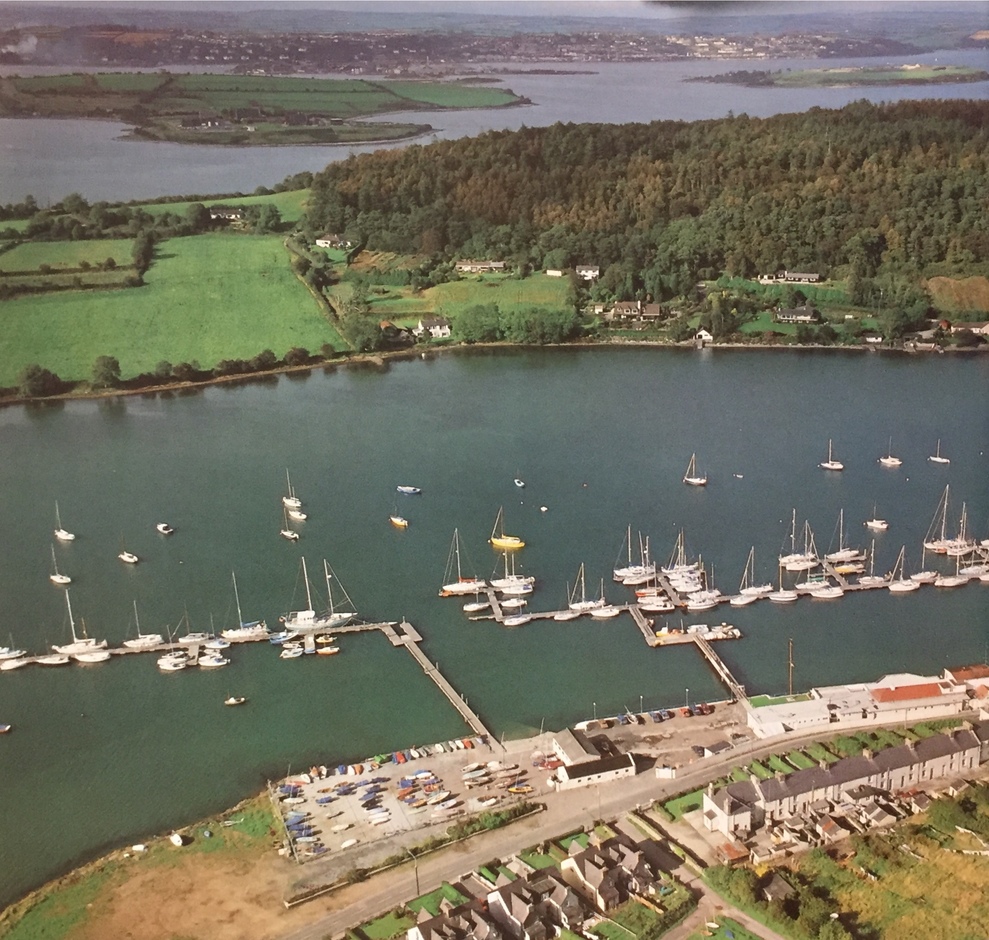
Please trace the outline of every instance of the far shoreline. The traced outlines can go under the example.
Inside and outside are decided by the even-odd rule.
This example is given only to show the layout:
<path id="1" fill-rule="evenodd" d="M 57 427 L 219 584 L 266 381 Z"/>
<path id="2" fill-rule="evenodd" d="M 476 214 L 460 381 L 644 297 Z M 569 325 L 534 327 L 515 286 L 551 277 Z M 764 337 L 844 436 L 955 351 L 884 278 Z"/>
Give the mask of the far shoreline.
<path id="1" fill-rule="evenodd" d="M 729 342 L 698 343 L 692 340 L 679 342 L 656 340 L 611 340 L 604 342 L 578 341 L 571 343 L 530 345 L 496 342 L 443 344 L 407 349 L 345 354 L 338 357 L 297 365 L 283 365 L 269 370 L 205 378 L 201 380 L 177 381 L 131 388 L 123 387 L 94 390 L 74 390 L 57 395 L 32 397 L 19 395 L 0 399 L 0 408 L 25 405 L 98 401 L 115 398 L 192 392 L 216 386 L 269 381 L 281 375 L 300 375 L 320 370 L 328 372 L 340 367 L 385 367 L 389 362 L 431 358 L 435 355 L 469 351 L 548 350 L 617 348 L 691 350 L 831 352 L 890 354 L 910 357 L 925 354 L 977 355 L 989 353 L 989 344 L 967 348 L 951 347 L 928 350 L 911 350 L 903 348 L 878 348 L 860 345 L 852 346 L 784 343 L 772 344 Z"/>

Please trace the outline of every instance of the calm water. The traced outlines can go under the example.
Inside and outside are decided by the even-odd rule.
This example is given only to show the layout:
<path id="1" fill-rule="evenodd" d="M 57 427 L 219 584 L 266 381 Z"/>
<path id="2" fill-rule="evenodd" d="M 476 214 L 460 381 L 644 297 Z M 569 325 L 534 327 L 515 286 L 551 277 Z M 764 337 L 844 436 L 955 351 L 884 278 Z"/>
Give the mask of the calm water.
<path id="1" fill-rule="evenodd" d="M 488 130 L 551 125 L 556 122 L 643 122 L 662 119 L 691 120 L 723 117 L 730 111 L 758 116 L 802 111 L 812 107 L 837 107 L 864 98 L 871 100 L 985 98 L 989 93 L 989 83 L 934 86 L 892 86 L 885 88 L 758 89 L 703 83 L 683 83 L 684 78 L 740 68 L 794 69 L 823 66 L 820 60 L 788 59 L 754 63 L 745 60 L 573 65 L 565 75 L 503 75 L 503 84 L 535 102 L 531 107 L 453 112 L 413 112 L 406 119 L 435 126 L 437 138 L 459 138 Z M 171 193 L 249 191 L 305 169 L 315 171 L 346 155 L 377 149 L 378 145 L 347 148 L 325 147 L 236 148 L 164 144 L 121 139 L 125 125 L 96 121 L 0 119 L 0 202 L 16 200 L 31 192 L 43 205 L 77 190 L 91 200 L 128 200 Z M 986 53 L 975 50 L 936 53 L 909 59 L 928 63 L 945 62 L 986 68 Z M 834 59 L 827 66 L 879 64 L 875 59 Z M 6 67 L 0 71 L 27 74 L 31 69 Z"/>
<path id="2" fill-rule="evenodd" d="M 63 592 L 48 582 L 55 498 L 77 542 L 56 547 L 60 569 L 73 576 L 72 608 L 93 634 L 116 643 L 133 633 L 132 602 L 137 599 L 143 629 L 160 631 L 187 615 L 194 630 L 235 622 L 230 573 L 236 571 L 244 615 L 274 619 L 303 600 L 297 577 L 302 553 L 315 571 L 326 556 L 367 620 L 409 618 L 425 636 L 424 649 L 498 734 L 517 735 L 643 704 L 648 708 L 722 693 L 692 649 L 647 649 L 631 621 L 532 624 L 515 631 L 466 620 L 456 600 L 437 598 L 453 528 L 459 527 L 470 569 L 488 576 L 498 561 L 486 543 L 497 509 L 504 505 L 507 529 L 528 540 L 519 564 L 540 579 L 534 609 L 559 608 L 582 560 L 595 589 L 617 561 L 627 524 L 649 535 L 656 557 L 666 558 L 682 525 L 691 554 L 703 554 L 722 590 L 734 589 L 752 544 L 760 578 L 772 578 L 793 510 L 812 522 L 820 549 L 828 549 L 841 507 L 853 543 L 865 543 L 863 524 L 875 505 L 891 526 L 877 541 L 877 570 L 887 571 L 903 543 L 911 570 L 945 484 L 951 482 L 953 528 L 964 500 L 977 536 L 989 536 L 989 360 L 747 351 L 558 350 L 454 355 L 374 369 L 348 369 L 169 398 L 141 398 L 0 411 L 0 593 L 7 639 L 36 651 L 69 635 Z M 0 819 L 0 901 L 8 900 L 81 857 L 202 816 L 256 790 L 267 775 L 461 734 L 459 718 L 408 655 L 374 634 L 344 638 L 340 657 L 283 662 L 269 646 L 232 649 L 232 665 L 215 673 L 159 674 L 150 655 L 49 671 L 38 667 L 0 674 L 0 718 L 17 726 L 0 744 L 0 792 L 17 811 Z M 786 638 L 793 637 L 799 687 L 982 660 L 989 640 L 988 589 L 975 583 L 955 592 L 852 596 L 842 600 L 710 612 L 739 624 L 746 638 L 719 650 L 753 692 L 786 687 Z M 296 546 L 278 538 L 286 466 L 311 515 Z M 680 479 L 693 450 L 712 481 L 703 491 L 683 487 Z M 820 471 L 829 436 L 847 469 L 840 475 Z M 891 436 L 904 468 L 886 472 L 875 463 Z M 122 544 L 143 558 L 133 569 L 115 559 Z M 404 533 L 387 524 L 396 507 L 412 522 Z M 949 467 L 926 461 L 940 436 Z M 423 496 L 396 498 L 398 483 L 420 485 Z M 245 709 L 223 708 L 227 693 L 249 696 Z M 168 540 L 153 531 L 161 518 L 177 527 Z M 624 597 L 608 578 L 608 599 Z"/>

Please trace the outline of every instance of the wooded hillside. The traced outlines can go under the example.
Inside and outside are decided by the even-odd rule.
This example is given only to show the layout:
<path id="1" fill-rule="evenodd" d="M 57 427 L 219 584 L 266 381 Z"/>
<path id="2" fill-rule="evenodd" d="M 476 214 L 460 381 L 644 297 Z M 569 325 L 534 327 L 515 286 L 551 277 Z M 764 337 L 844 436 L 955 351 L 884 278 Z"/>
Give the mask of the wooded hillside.
<path id="1" fill-rule="evenodd" d="M 982 273 L 989 257 L 989 102 L 926 100 L 877 105 L 862 101 L 841 108 L 757 119 L 742 115 L 714 121 L 613 125 L 554 125 L 362 155 L 329 166 L 315 177 L 307 220 L 310 233 L 339 232 L 378 250 L 496 259 L 553 268 L 595 263 L 619 294 L 647 293 L 658 299 L 684 293 L 697 279 L 726 273 L 746 276 L 784 268 L 850 277 L 853 282 L 886 274 L 904 277 Z"/>

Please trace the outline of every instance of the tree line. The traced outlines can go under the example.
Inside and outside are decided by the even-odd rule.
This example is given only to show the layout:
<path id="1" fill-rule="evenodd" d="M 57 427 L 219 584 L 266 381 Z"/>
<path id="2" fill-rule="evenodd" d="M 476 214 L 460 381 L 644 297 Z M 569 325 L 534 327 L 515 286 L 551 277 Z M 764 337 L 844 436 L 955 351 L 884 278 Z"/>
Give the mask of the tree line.
<path id="1" fill-rule="evenodd" d="M 837 110 L 819 109 L 761 119 L 743 115 L 691 123 L 668 121 L 629 125 L 559 124 L 352 156 L 315 175 L 305 224 L 310 237 L 332 230 L 373 250 L 453 257 L 491 258 L 542 269 L 595 263 L 603 269 L 599 289 L 617 297 L 661 300 L 687 295 L 699 279 L 714 279 L 723 274 L 748 277 L 785 268 L 850 279 L 859 298 L 871 297 L 877 279 L 912 282 L 928 276 L 987 273 L 989 261 L 989 102 L 928 100 L 881 104 L 859 101 Z"/>

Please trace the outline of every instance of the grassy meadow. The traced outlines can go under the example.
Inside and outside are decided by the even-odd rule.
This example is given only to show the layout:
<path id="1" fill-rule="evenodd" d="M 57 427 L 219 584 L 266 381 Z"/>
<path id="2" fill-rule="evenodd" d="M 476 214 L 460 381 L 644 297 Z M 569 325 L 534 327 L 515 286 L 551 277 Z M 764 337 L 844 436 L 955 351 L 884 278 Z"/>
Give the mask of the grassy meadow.
<path id="1" fill-rule="evenodd" d="M 69 381 L 89 378 L 94 360 L 102 354 L 118 357 L 124 379 L 151 370 L 163 359 L 174 363 L 198 361 L 204 369 L 225 358 L 251 358 L 267 347 L 280 357 L 294 345 L 317 351 L 325 342 L 344 349 L 346 344 L 320 313 L 308 289 L 293 276 L 281 236 L 239 236 L 224 233 L 172 239 L 161 244 L 143 287 L 129 290 L 69 292 L 8 300 L 0 308 L 0 385 L 14 385 L 23 366 L 37 362 Z"/>
<path id="2" fill-rule="evenodd" d="M 301 218 L 309 190 L 295 190 L 267 195 L 257 195 L 220 199 L 210 199 L 201 201 L 207 208 L 214 205 L 233 206 L 260 206 L 270 204 L 277 208 L 283 221 L 287 223 L 297 223 Z M 184 214 L 193 202 L 160 202 L 141 204 L 138 208 L 152 215 L 161 215 L 167 212 L 180 215 Z"/>
<path id="3" fill-rule="evenodd" d="M 504 311 L 536 307 L 556 309 L 565 307 L 569 285 L 566 279 L 548 277 L 543 274 L 535 274 L 522 280 L 503 274 L 470 275 L 462 280 L 440 284 L 414 295 L 412 288 L 374 284 L 372 274 L 368 298 L 372 313 L 381 319 L 388 319 L 400 326 L 414 326 L 420 316 L 437 315 L 455 321 L 458 315 L 468 308 L 479 305 L 496 304 Z M 337 306 L 348 299 L 352 292 L 352 284 L 344 280 L 327 291 L 332 303 Z"/>
<path id="4" fill-rule="evenodd" d="M 93 266 L 99 265 L 112 257 L 117 267 L 131 267 L 133 239 L 93 239 L 91 240 L 47 242 L 25 242 L 0 255 L 0 273 L 39 271 L 42 265 L 48 265 L 53 271 L 78 269 L 83 262 Z"/>

